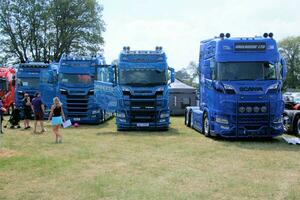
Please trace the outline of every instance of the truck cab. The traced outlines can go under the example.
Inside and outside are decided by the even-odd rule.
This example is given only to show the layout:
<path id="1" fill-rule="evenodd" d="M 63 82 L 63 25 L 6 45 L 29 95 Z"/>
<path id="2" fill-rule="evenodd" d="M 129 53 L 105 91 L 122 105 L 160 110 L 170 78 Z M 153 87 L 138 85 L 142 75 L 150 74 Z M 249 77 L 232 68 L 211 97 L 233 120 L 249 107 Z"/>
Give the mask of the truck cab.
<path id="1" fill-rule="evenodd" d="M 170 122 L 169 117 L 170 113 L 168 97 L 169 93 L 168 84 L 169 84 L 168 79 L 169 75 L 168 70 L 170 70 L 171 82 L 174 82 L 174 70 L 168 66 L 166 54 L 164 52 L 161 47 L 156 47 L 156 50 L 148 51 L 141 50 L 137 51 L 131 51 L 129 47 L 124 47 L 120 54 L 117 66 L 110 67 L 114 73 L 107 78 L 111 83 L 106 83 L 106 87 L 102 88 L 105 83 L 105 79 L 98 80 L 97 93 L 97 99 L 103 99 L 99 104 L 116 112 L 116 122 L 118 130 L 144 129 L 167 130 Z"/>
<path id="2" fill-rule="evenodd" d="M 220 34 L 220 37 L 202 41 L 200 47 L 199 67 L 200 77 L 199 98 L 200 102 L 198 107 L 191 108 L 187 108 L 186 123 L 208 136 L 215 135 L 226 137 L 242 138 L 249 137 L 275 137 L 283 133 L 283 124 L 282 115 L 284 108 L 284 103 L 282 95 L 282 90 L 283 80 L 286 75 L 286 66 L 278 51 L 277 44 L 273 37 L 273 33 L 268 34 L 264 34 L 264 37 L 248 37 L 231 38 L 229 34 Z"/>
<path id="3" fill-rule="evenodd" d="M 96 124 L 102 122 L 104 113 L 104 111 L 99 108 L 95 101 L 94 90 L 94 83 L 96 70 L 96 66 L 101 66 L 105 64 L 104 58 L 102 56 L 96 57 L 92 57 L 72 56 L 64 54 L 61 58 L 59 62 L 58 73 L 58 95 L 63 105 L 65 116 L 73 122 L 84 123 Z"/>
<path id="4" fill-rule="evenodd" d="M 15 96 L 16 73 L 15 69 L 11 67 L 7 68 L 5 67 L 1 67 L 0 70 L 0 97 L 2 98 L 3 106 L 7 109 L 7 113 L 10 114 L 12 113 L 13 107 L 15 100 L 14 96 Z"/>
<path id="5" fill-rule="evenodd" d="M 40 91 L 41 75 L 42 74 L 46 74 L 49 70 L 50 64 L 48 63 L 36 62 L 26 62 L 28 63 L 23 63 L 19 64 L 16 66 L 17 70 L 16 75 L 17 78 L 15 92 L 15 102 L 17 107 L 22 108 L 22 101 L 26 92 L 31 98 L 32 99 L 37 91 Z"/>

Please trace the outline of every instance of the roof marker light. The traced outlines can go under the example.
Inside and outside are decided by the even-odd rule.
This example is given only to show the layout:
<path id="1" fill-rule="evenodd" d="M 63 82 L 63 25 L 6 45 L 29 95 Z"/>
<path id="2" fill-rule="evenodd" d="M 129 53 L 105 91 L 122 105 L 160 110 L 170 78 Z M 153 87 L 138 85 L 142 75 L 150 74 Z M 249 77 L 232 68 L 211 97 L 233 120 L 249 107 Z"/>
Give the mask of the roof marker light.
<path id="1" fill-rule="evenodd" d="M 230 38 L 231 34 L 230 36 L 230 33 L 226 33 L 225 37 L 226 35 L 226 38 Z"/>
<path id="2" fill-rule="evenodd" d="M 263 36 L 265 38 L 269 37 L 268 36 L 268 33 L 264 33 Z"/>
<path id="3" fill-rule="evenodd" d="M 273 38 L 273 33 L 271 31 L 268 36 L 271 38 Z"/>
<path id="4" fill-rule="evenodd" d="M 220 35 L 220 38 L 224 38 L 225 34 L 224 36 L 224 33 L 220 33 L 219 37 Z"/>

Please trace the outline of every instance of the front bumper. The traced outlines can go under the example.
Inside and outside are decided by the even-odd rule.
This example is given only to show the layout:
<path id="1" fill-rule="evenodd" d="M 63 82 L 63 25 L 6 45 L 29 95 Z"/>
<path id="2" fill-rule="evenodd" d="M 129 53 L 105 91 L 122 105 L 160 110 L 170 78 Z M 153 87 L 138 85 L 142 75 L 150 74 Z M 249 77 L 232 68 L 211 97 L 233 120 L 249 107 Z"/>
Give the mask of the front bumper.
<path id="1" fill-rule="evenodd" d="M 119 131 L 120 130 L 130 130 L 128 129 L 135 130 L 155 130 L 168 129 L 169 127 L 170 121 L 169 123 L 169 118 L 164 118 L 164 122 L 128 122 L 129 121 L 123 118 L 116 117 L 116 123 Z"/>
<path id="2" fill-rule="evenodd" d="M 268 126 L 270 125 L 264 125 L 255 127 L 255 126 L 250 128 L 246 126 L 236 126 L 235 124 L 227 125 L 226 125 L 215 123 L 213 127 L 212 134 L 222 136 L 220 137 L 229 138 L 270 138 L 278 136 L 282 134 L 283 134 L 283 124 L 274 125 Z"/>

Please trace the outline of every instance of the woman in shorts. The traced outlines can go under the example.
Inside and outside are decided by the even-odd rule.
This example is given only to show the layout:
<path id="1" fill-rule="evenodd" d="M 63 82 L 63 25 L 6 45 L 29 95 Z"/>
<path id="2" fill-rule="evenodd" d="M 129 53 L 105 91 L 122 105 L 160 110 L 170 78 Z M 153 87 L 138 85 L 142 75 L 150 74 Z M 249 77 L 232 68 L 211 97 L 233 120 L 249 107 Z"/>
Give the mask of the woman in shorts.
<path id="1" fill-rule="evenodd" d="M 62 141 L 62 136 L 59 132 L 59 129 L 63 122 L 64 120 L 65 122 L 65 116 L 63 110 L 62 105 L 58 97 L 55 97 L 53 100 L 53 104 L 51 107 L 50 115 L 49 116 L 49 122 L 51 119 L 52 128 L 53 132 L 55 135 L 56 140 L 54 141 L 57 143 L 61 143 Z"/>

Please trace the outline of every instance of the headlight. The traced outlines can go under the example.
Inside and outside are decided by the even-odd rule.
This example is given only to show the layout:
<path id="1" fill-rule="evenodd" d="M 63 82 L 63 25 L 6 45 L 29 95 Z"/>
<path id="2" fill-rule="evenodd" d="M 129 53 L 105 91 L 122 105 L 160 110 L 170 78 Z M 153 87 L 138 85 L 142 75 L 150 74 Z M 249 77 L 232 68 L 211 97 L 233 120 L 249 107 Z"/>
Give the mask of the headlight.
<path id="1" fill-rule="evenodd" d="M 216 122 L 222 124 L 229 124 L 228 120 L 224 118 L 220 117 L 217 116 L 216 118 Z"/>
<path id="2" fill-rule="evenodd" d="M 277 90 L 279 86 L 279 84 L 275 83 L 276 84 L 271 84 L 273 85 L 269 86 L 267 90 Z"/>
<path id="3" fill-rule="evenodd" d="M 63 94 L 67 94 L 67 90 L 64 89 L 60 89 L 60 93 Z"/>
<path id="4" fill-rule="evenodd" d="M 246 109 L 245 107 L 241 106 L 240 108 L 239 106 L 239 111 L 240 113 L 244 113 Z"/>
<path id="5" fill-rule="evenodd" d="M 226 91 L 227 90 L 234 90 L 235 92 L 235 88 L 232 86 L 227 84 L 223 84 Z"/>
<path id="6" fill-rule="evenodd" d="M 126 92 L 130 92 L 130 89 L 126 88 L 122 88 L 122 91 Z"/>
<path id="7" fill-rule="evenodd" d="M 88 95 L 94 95 L 94 89 L 92 89 L 88 91 Z"/>
<path id="8" fill-rule="evenodd" d="M 119 119 L 120 122 L 125 123 L 127 121 L 124 119 Z"/>
<path id="9" fill-rule="evenodd" d="M 267 107 L 266 106 L 262 106 L 261 108 L 261 112 L 263 112 L 263 113 L 267 112 Z"/>
<path id="10" fill-rule="evenodd" d="M 166 122 L 166 119 L 160 119 L 159 122 L 161 123 Z"/>
<path id="11" fill-rule="evenodd" d="M 121 118 L 125 118 L 126 116 L 124 112 L 118 112 L 117 115 L 117 117 Z"/>
<path id="12" fill-rule="evenodd" d="M 128 96 L 132 95 L 131 94 L 130 91 L 130 89 L 126 88 L 122 88 L 122 91 L 123 95 Z"/>
<path id="13" fill-rule="evenodd" d="M 159 92 L 163 92 L 164 91 L 164 87 L 160 87 L 155 91 Z"/>
<path id="14" fill-rule="evenodd" d="M 96 114 L 100 113 L 100 110 L 94 110 L 93 109 L 92 114 Z"/>
<path id="15" fill-rule="evenodd" d="M 160 116 L 160 118 L 168 118 L 169 117 L 169 113 L 161 113 Z"/>
<path id="16" fill-rule="evenodd" d="M 278 117 L 280 118 L 275 118 L 273 121 L 273 123 L 283 123 L 283 121 L 282 117 Z"/>

